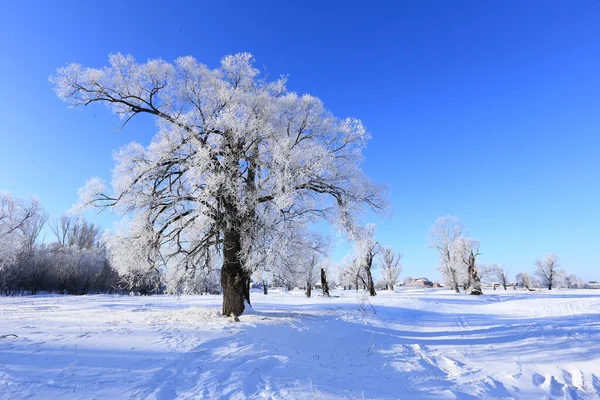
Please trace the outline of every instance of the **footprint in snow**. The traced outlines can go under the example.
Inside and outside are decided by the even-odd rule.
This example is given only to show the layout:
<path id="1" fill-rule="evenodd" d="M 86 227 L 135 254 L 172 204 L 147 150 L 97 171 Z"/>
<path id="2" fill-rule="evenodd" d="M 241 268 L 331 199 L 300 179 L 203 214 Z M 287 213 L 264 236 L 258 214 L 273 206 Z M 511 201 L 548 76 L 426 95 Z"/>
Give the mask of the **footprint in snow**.
<path id="1" fill-rule="evenodd" d="M 532 377 L 532 383 L 537 386 L 539 386 L 543 384 L 546 380 L 546 378 L 540 374 L 534 373 Z"/>
<path id="2" fill-rule="evenodd" d="M 550 385 L 550 392 L 552 396 L 564 396 L 564 389 L 565 385 L 557 381 L 554 376 L 551 376 Z"/>

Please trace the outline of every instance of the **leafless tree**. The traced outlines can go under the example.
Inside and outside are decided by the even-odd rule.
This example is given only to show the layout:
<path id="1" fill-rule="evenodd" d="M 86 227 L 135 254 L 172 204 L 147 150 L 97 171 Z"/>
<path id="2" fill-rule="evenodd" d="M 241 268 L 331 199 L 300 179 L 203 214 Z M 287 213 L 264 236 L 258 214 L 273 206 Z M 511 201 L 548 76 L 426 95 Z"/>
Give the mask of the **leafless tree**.
<path id="1" fill-rule="evenodd" d="M 101 231 L 99 227 L 93 224 L 88 222 L 80 217 L 75 215 L 65 214 L 59 219 L 50 224 L 50 228 L 56 239 L 56 243 L 61 247 L 72 247 L 74 246 L 79 249 L 88 249 L 97 246 Z"/>
<path id="2" fill-rule="evenodd" d="M 579 278 L 574 274 L 571 274 L 565 277 L 565 286 L 570 289 L 577 289 L 582 287 L 583 285 L 581 279 Z"/>
<path id="3" fill-rule="evenodd" d="M 441 273 L 446 283 L 458 293 L 460 292 L 459 287 L 461 280 L 461 272 L 458 267 L 458 263 L 462 261 L 456 253 L 457 243 L 463 236 L 465 229 L 464 223 L 454 216 L 446 216 L 437 219 L 430 229 L 428 234 L 429 246 L 437 251 L 439 258 L 439 262 L 438 269 Z"/>
<path id="4" fill-rule="evenodd" d="M 374 232 L 375 226 L 371 225 L 360 230 L 359 237 L 355 244 L 356 259 L 360 266 L 366 277 L 366 287 L 370 296 L 376 296 L 375 284 L 372 275 L 372 270 L 374 267 L 373 262 L 378 254 L 381 246 L 374 240 Z M 360 278 L 360 274 L 357 274 L 357 279 Z"/>
<path id="5" fill-rule="evenodd" d="M 505 266 L 497 264 L 490 264 L 486 266 L 486 270 L 487 270 L 489 275 L 494 279 L 506 290 L 509 283 L 510 283 L 508 276 L 509 272 Z"/>
<path id="6" fill-rule="evenodd" d="M 480 255 L 479 246 L 480 246 L 478 241 L 470 238 L 460 238 L 456 243 L 457 248 L 455 251 L 460 256 L 463 266 L 466 267 L 469 285 L 466 287 L 471 287 L 471 295 L 482 295 L 481 281 L 478 268 L 476 262 L 476 258 Z"/>
<path id="7" fill-rule="evenodd" d="M 388 290 L 393 290 L 397 282 L 402 271 L 402 267 L 401 260 L 404 254 L 395 252 L 389 247 L 382 247 L 380 254 L 379 253 L 380 266 L 382 278 Z"/>
<path id="8" fill-rule="evenodd" d="M 359 289 L 359 281 L 367 282 L 361 275 L 364 274 L 360 264 L 357 259 L 350 255 L 347 255 L 344 259 L 340 265 L 340 276 L 343 285 L 349 289 L 353 288 L 357 290 Z"/>
<path id="9" fill-rule="evenodd" d="M 517 284 L 522 287 L 526 288 L 528 290 L 532 291 L 535 284 L 535 282 L 533 278 L 529 273 L 520 273 L 516 275 Z"/>
<path id="10" fill-rule="evenodd" d="M 558 282 L 563 273 L 559 268 L 560 266 L 559 262 L 559 258 L 554 254 L 548 254 L 542 259 L 535 262 L 536 268 L 537 266 L 536 273 L 540 281 L 540 284 L 548 288 L 548 290 L 552 290 L 552 289 Z"/>
<path id="11" fill-rule="evenodd" d="M 25 226 L 30 219 L 37 218 L 41 218 L 43 212 L 37 199 L 34 199 L 28 202 L 24 200 L 16 199 L 7 194 L 0 194 L 0 238 L 8 236 L 25 227 Z"/>

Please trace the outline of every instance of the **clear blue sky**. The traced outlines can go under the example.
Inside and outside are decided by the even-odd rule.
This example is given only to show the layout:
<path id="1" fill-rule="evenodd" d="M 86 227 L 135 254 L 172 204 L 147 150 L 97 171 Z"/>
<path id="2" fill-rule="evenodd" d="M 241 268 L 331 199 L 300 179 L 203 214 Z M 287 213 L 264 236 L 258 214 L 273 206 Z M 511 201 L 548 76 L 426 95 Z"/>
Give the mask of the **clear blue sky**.
<path id="1" fill-rule="evenodd" d="M 90 176 L 110 177 L 112 151 L 132 140 L 148 143 L 154 131 L 151 120 L 139 120 L 117 133 L 118 121 L 105 108 L 95 107 L 80 111 L 68 109 L 54 94 L 47 78 L 59 67 L 70 62 L 103 67 L 110 52 L 132 53 L 138 60 L 160 57 L 169 61 L 189 54 L 212 67 L 217 66 L 222 55 L 250 51 L 272 76 L 288 73 L 290 89 L 319 96 L 336 115 L 362 118 L 373 135 L 363 167 L 373 179 L 389 184 L 393 216 L 378 223 L 378 240 L 404 253 L 405 275 L 437 277 L 435 253 L 426 247 L 426 231 L 439 215 L 454 214 L 463 220 L 482 245 L 481 261 L 506 264 L 513 273 L 534 270 L 533 262 L 550 251 L 559 255 L 566 269 L 588 279 L 600 279 L 600 1 L 425 1 L 417 0 L 380 2 L 294 2 L 228 1 L 187 2 L 145 1 L 1 2 L 0 14 L 0 189 L 21 196 L 37 195 L 53 218 L 68 210 L 77 197 L 77 190 Z M 110 218 L 89 216 L 92 221 L 108 226 Z"/>

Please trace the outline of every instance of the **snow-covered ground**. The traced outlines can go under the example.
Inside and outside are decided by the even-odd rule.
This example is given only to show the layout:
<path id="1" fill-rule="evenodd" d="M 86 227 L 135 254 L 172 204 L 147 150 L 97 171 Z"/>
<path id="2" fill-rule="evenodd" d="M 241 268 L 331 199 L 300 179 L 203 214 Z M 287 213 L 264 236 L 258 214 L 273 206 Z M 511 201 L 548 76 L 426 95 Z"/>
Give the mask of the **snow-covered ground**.
<path id="1" fill-rule="evenodd" d="M 335 291 L 333 298 L 304 298 L 301 292 L 253 294 L 254 311 L 242 316 L 239 324 L 219 315 L 220 296 L 152 297 L 86 296 L 46 296 L 0 299 L 0 399 L 169 399 L 173 398 L 372 399 L 458 398 L 463 399 L 505 398 L 530 399 L 551 398 L 600 399 L 600 291 L 554 291 L 550 292 L 492 291 L 481 297 L 451 294 L 447 291 L 405 289 L 395 293 L 382 291 L 374 299 L 353 291 Z"/>

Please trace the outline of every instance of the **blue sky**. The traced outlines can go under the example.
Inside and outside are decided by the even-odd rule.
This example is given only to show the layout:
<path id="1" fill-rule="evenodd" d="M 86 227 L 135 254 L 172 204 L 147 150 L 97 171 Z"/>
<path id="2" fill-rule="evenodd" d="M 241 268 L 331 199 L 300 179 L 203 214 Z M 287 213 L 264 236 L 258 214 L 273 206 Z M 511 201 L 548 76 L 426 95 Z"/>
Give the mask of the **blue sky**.
<path id="1" fill-rule="evenodd" d="M 113 150 L 133 140 L 148 143 L 154 132 L 152 120 L 137 120 L 118 133 L 119 121 L 101 106 L 72 111 L 54 95 L 48 77 L 59 67 L 71 62 L 102 67 L 111 52 L 132 53 L 139 61 L 159 57 L 169 61 L 188 54 L 214 68 L 225 54 L 247 51 L 274 76 L 288 73 L 290 89 L 319 96 L 336 115 L 362 118 L 373 136 L 366 153 L 364 168 L 372 178 L 389 185 L 393 216 L 378 221 L 378 240 L 404 253 L 405 275 L 437 278 L 435 253 L 426 247 L 426 232 L 437 217 L 452 213 L 462 219 L 481 242 L 481 261 L 505 264 L 513 273 L 534 270 L 533 261 L 552 251 L 561 258 L 564 268 L 587 279 L 600 279 L 600 198 L 600 1 L 419 1 L 378 2 L 308 2 L 222 1 L 204 2 L 1 2 L 0 16 L 0 189 L 22 197 L 37 195 L 53 218 L 62 214 L 77 198 L 77 190 L 91 176 L 110 177 Z M 92 221 L 110 227 L 110 216 L 88 215 Z"/>

